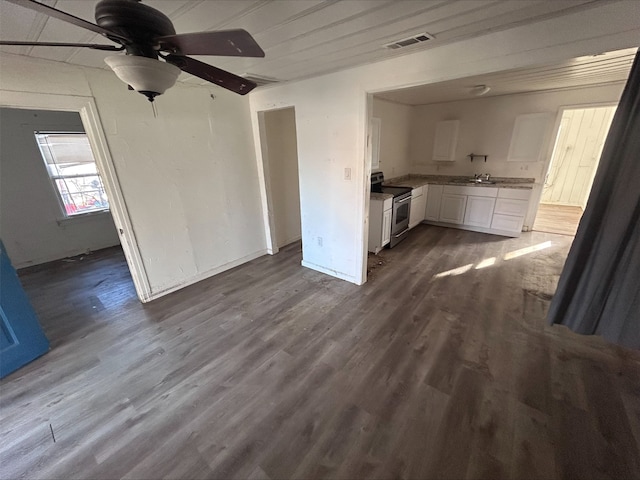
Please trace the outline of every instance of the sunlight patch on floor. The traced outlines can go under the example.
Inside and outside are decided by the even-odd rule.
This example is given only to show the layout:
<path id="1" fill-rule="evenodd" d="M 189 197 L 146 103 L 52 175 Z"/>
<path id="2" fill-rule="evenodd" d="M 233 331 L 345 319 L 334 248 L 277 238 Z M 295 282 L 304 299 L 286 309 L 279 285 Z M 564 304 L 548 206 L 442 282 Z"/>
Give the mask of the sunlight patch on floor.
<path id="1" fill-rule="evenodd" d="M 542 243 L 516 250 L 515 250 L 504 255 L 504 260 L 509 260 L 538 251 L 548 248 L 552 246 L 552 241 L 548 241 Z"/>
<path id="2" fill-rule="evenodd" d="M 476 270 L 482 269 L 493 265 L 496 263 L 496 257 L 491 257 L 486 259 L 485 259 L 478 263 L 475 267 Z"/>
<path id="3" fill-rule="evenodd" d="M 468 271 L 472 268 L 474 264 L 472 263 L 467 265 L 446 271 L 437 274 L 432 278 L 441 278 L 449 276 L 455 276 L 460 275 Z"/>
<path id="4" fill-rule="evenodd" d="M 496 257 L 490 257 L 482 260 L 475 264 L 471 263 L 460 267 L 435 274 L 431 280 L 447 277 L 455 276 L 463 274 L 472 269 L 478 270 L 493 266 L 500 263 Z M 550 241 L 546 241 L 538 244 L 516 250 L 507 253 L 503 256 L 503 260 L 507 261 L 516 258 L 549 248 L 554 244 Z"/>

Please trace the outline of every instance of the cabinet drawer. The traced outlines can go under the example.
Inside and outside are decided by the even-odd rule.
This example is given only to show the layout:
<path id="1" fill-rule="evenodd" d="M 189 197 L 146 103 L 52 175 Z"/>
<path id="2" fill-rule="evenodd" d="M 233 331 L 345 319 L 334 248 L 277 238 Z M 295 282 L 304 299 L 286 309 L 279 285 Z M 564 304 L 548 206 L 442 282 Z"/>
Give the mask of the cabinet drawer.
<path id="1" fill-rule="evenodd" d="M 494 213 L 497 214 L 509 215 L 518 216 L 525 216 L 527 212 L 528 206 L 528 201 L 524 200 L 520 200 L 503 198 L 498 198 L 495 205 Z"/>
<path id="2" fill-rule="evenodd" d="M 518 189 L 500 188 L 498 194 L 498 198 L 504 198 L 524 200 L 529 200 L 531 192 L 531 189 Z"/>
<path id="3" fill-rule="evenodd" d="M 498 214 L 494 214 L 491 226 L 492 229 L 512 232 L 517 233 L 521 232 L 524 219 L 524 216 L 515 216 Z"/>
<path id="4" fill-rule="evenodd" d="M 393 198 L 388 198 L 384 200 L 383 207 L 383 211 L 385 211 L 391 209 L 393 205 Z"/>
<path id="5" fill-rule="evenodd" d="M 412 198 L 415 198 L 423 195 L 423 186 L 421 186 L 412 189 Z"/>
<path id="6" fill-rule="evenodd" d="M 484 197 L 496 197 L 498 193 L 498 188 L 487 187 L 465 186 L 452 186 L 448 185 L 444 186 L 443 193 L 448 194 L 453 194 L 473 196 Z"/>

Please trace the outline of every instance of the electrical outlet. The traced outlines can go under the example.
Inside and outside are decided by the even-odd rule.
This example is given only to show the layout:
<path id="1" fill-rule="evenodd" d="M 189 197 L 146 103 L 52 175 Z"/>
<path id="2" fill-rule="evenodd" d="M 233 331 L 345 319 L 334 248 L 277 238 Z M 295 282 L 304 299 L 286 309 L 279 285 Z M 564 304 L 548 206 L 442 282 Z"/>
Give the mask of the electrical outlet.
<path id="1" fill-rule="evenodd" d="M 344 179 L 350 181 L 351 179 L 351 168 L 347 167 L 344 170 Z"/>
<path id="2" fill-rule="evenodd" d="M 318 246 L 322 247 L 323 245 L 323 238 L 319 236 L 318 238 L 317 236 L 317 240 Z"/>

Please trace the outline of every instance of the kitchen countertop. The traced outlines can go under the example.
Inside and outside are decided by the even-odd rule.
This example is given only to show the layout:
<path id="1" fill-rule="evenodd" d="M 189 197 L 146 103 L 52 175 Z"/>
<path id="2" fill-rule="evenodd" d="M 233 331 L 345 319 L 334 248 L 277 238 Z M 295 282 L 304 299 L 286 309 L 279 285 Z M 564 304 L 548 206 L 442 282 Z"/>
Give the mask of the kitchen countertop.
<path id="1" fill-rule="evenodd" d="M 371 192 L 370 197 L 370 199 L 379 200 L 384 200 L 389 198 L 393 198 L 393 195 L 388 193 L 383 193 Z"/>
<path id="2" fill-rule="evenodd" d="M 491 180 L 496 183 L 476 183 L 468 181 L 470 177 L 466 176 L 426 175 L 409 174 L 404 176 L 392 178 L 385 181 L 384 185 L 404 186 L 412 188 L 417 188 L 429 184 L 447 185 L 502 188 L 521 189 L 532 189 L 535 182 L 535 178 L 497 177 L 491 177 Z"/>

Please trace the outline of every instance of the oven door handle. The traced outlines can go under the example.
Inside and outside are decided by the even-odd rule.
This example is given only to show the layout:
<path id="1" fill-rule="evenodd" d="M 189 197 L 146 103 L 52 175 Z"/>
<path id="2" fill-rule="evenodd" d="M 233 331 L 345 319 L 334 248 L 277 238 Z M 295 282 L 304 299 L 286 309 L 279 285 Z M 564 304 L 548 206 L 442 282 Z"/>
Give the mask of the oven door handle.
<path id="1" fill-rule="evenodd" d="M 399 233 L 395 235 L 394 234 L 394 238 L 397 238 L 403 235 L 411 229 L 407 228 L 406 229 Z"/>
<path id="2" fill-rule="evenodd" d="M 411 200 L 413 198 L 410 196 L 406 198 L 401 200 L 396 201 L 397 204 L 403 203 Z"/>

